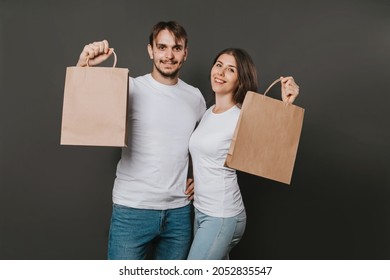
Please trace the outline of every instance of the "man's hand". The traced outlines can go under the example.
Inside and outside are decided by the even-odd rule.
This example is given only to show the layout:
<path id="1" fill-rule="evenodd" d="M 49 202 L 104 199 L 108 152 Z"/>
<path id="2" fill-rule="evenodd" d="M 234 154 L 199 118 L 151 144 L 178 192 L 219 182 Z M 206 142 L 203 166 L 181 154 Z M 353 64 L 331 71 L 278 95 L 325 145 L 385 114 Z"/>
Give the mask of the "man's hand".
<path id="1" fill-rule="evenodd" d="M 84 46 L 84 48 L 79 57 L 79 62 L 78 60 L 77 66 L 83 67 L 88 65 L 90 66 L 97 65 L 101 63 L 106 60 L 109 56 L 110 57 L 114 50 L 113 48 L 109 48 L 109 44 L 107 40 L 102 40 L 104 41 L 95 42 Z"/>

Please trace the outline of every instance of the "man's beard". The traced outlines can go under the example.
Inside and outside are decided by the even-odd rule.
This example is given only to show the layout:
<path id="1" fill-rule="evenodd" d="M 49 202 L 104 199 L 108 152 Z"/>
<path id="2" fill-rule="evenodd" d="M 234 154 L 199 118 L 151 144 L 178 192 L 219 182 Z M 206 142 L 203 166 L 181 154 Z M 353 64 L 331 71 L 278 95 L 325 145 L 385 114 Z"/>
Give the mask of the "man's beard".
<path id="1" fill-rule="evenodd" d="M 179 67 L 174 71 L 169 73 L 163 72 L 155 63 L 155 67 L 160 74 L 164 77 L 169 79 L 173 79 L 177 78 L 179 71 L 181 67 Z"/>

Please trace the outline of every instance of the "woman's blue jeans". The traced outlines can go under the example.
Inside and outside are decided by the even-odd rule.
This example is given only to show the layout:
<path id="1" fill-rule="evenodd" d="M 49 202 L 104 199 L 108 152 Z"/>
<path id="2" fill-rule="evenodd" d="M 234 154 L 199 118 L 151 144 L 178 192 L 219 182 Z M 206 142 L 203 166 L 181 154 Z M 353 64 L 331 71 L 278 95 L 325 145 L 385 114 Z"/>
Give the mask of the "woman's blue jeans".
<path id="1" fill-rule="evenodd" d="M 212 260 L 229 259 L 229 253 L 234 246 L 240 241 L 245 230 L 246 222 L 246 214 L 245 210 L 236 216 L 227 218 L 211 217 L 201 212 L 195 208 L 194 235 L 194 239 L 187 259 L 196 260 Z"/>
<path id="2" fill-rule="evenodd" d="M 179 208 L 166 210 L 158 210 L 138 209 L 114 204 L 113 209 L 109 236 L 108 253 L 108 259 L 117 259 L 137 260 L 146 258 L 151 244 L 153 243 L 154 247 L 154 251 L 153 258 L 159 260 L 167 260 L 186 259 L 189 250 L 191 239 L 191 205 Z"/>

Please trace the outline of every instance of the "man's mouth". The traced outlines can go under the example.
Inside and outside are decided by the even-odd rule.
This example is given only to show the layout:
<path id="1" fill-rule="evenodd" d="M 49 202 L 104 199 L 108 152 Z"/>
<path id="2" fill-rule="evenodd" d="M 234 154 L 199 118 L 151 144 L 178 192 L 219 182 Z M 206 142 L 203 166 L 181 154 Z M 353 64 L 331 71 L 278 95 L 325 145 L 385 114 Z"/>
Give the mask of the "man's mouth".
<path id="1" fill-rule="evenodd" d="M 161 61 L 162 64 L 173 65 L 177 64 L 177 61 L 174 61 L 168 60 L 166 61 Z"/>

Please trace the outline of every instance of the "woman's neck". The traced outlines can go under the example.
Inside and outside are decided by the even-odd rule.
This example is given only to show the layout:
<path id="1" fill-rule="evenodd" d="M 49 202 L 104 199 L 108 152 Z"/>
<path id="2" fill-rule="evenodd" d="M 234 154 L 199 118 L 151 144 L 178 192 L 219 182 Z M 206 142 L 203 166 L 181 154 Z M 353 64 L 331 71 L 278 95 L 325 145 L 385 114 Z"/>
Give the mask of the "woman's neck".
<path id="1" fill-rule="evenodd" d="M 216 101 L 213 110 L 214 113 L 222 113 L 228 110 L 234 106 L 236 105 L 236 104 L 233 99 L 231 94 L 227 94 L 223 95 L 216 94 Z"/>

